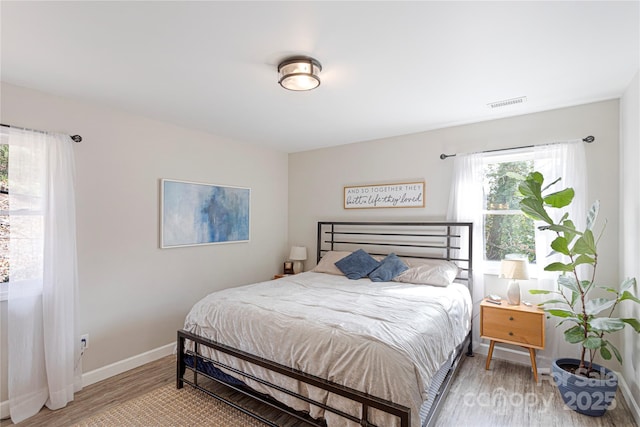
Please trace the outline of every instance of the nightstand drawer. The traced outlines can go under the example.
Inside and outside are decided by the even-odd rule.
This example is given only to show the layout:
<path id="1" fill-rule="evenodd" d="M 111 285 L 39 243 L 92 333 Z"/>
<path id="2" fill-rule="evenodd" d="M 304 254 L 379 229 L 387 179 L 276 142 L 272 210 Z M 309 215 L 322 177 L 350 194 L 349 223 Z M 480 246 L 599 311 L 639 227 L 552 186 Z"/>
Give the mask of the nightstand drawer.
<path id="1" fill-rule="evenodd" d="M 481 322 L 481 335 L 485 338 L 540 348 L 544 348 L 544 338 L 543 334 L 544 324 L 544 317 L 542 314 L 504 308 L 482 307 Z"/>
<path id="2" fill-rule="evenodd" d="M 481 337 L 491 340 L 484 369 L 488 370 L 496 342 L 518 345 L 528 348 L 532 366 L 534 381 L 538 383 L 537 367 L 535 359 L 535 349 L 544 349 L 545 341 L 545 316 L 544 311 L 538 308 L 521 304 L 517 306 L 503 304 L 497 305 L 491 304 L 485 300 L 480 303 L 480 331 Z"/>

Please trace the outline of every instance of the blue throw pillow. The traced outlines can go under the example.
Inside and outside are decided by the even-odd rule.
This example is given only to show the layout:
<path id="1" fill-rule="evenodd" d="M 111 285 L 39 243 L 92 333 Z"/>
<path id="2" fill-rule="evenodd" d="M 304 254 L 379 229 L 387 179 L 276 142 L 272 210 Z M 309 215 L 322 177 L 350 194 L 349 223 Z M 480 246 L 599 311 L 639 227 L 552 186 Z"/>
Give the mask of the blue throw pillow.
<path id="1" fill-rule="evenodd" d="M 361 249 L 360 249 L 336 262 L 335 263 L 336 267 L 346 275 L 349 279 L 356 280 L 365 277 L 380 265 L 380 262 L 376 261 L 373 257 Z"/>
<path id="2" fill-rule="evenodd" d="M 370 279 L 375 282 L 386 282 L 391 280 L 409 268 L 395 253 L 391 253 L 382 260 L 380 266 L 369 274 Z"/>

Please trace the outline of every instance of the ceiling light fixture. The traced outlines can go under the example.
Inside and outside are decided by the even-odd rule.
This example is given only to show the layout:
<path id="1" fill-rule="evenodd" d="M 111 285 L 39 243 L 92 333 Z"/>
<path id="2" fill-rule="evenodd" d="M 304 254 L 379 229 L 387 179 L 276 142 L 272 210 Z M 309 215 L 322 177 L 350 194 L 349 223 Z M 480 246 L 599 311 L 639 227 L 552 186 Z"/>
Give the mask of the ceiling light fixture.
<path id="1" fill-rule="evenodd" d="M 287 58 L 278 65 L 279 83 L 283 88 L 294 91 L 305 91 L 313 89 L 320 85 L 319 73 L 322 69 L 321 64 L 313 58 L 301 56 Z"/>

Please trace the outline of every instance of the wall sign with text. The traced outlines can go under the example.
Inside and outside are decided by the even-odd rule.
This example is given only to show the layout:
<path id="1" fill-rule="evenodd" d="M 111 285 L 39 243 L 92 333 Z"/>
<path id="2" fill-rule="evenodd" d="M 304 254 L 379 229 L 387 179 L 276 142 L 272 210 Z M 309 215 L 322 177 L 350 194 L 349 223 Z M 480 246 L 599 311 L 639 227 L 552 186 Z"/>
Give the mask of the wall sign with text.
<path id="1" fill-rule="evenodd" d="M 344 209 L 351 209 L 376 208 L 392 208 L 425 207 L 425 181 L 420 182 L 415 182 L 375 185 L 355 186 L 344 186 Z"/>

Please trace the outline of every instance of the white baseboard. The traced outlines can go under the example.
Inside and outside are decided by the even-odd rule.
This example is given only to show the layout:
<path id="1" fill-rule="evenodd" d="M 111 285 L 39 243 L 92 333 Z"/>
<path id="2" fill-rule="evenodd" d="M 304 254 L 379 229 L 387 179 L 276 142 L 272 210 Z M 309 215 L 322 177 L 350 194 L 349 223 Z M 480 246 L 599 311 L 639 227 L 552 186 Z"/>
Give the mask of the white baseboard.
<path id="1" fill-rule="evenodd" d="M 498 345 L 493 348 L 492 360 L 497 359 L 509 361 L 519 364 L 526 365 L 531 365 L 531 361 L 530 356 L 528 350 L 527 352 Z M 474 348 L 474 352 L 481 354 L 486 356 L 488 354 L 489 344 L 485 343 L 481 343 Z"/>
<path id="2" fill-rule="evenodd" d="M 85 387 L 111 377 L 135 368 L 169 355 L 173 353 L 176 345 L 174 342 L 143 353 L 88 372 L 82 375 L 82 386 Z"/>
<path id="3" fill-rule="evenodd" d="M 173 354 L 176 344 L 172 343 L 114 363 L 82 374 L 81 380 L 83 388 L 85 387 L 143 365 L 147 363 L 152 362 L 166 356 Z M 9 401 L 4 401 L 0 403 L 0 418 L 3 419 L 9 417 Z"/>
<path id="4" fill-rule="evenodd" d="M 0 402 L 0 419 L 4 420 L 4 419 L 9 417 L 10 416 L 9 409 L 9 400 Z"/>
<path id="5" fill-rule="evenodd" d="M 617 372 L 619 380 L 619 387 L 628 406 L 632 414 L 636 424 L 640 426 L 640 407 L 639 402 L 635 401 L 628 385 L 621 373 Z"/>

